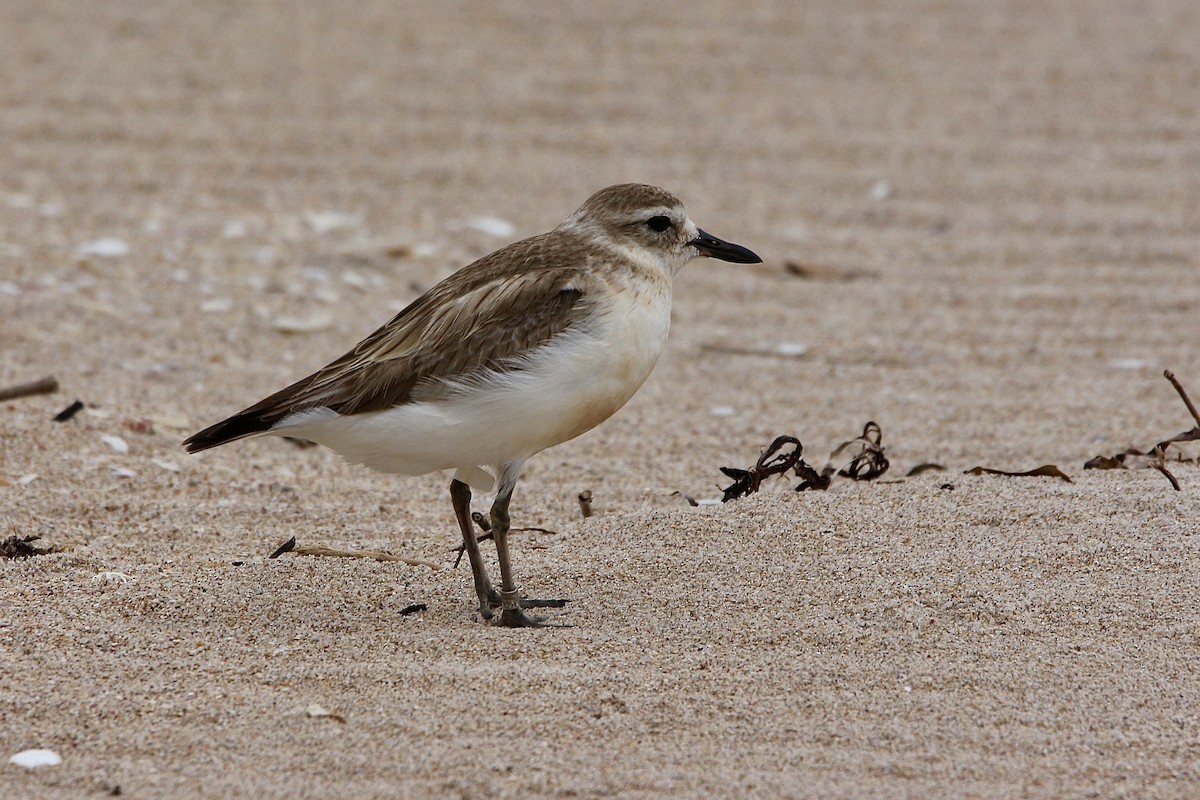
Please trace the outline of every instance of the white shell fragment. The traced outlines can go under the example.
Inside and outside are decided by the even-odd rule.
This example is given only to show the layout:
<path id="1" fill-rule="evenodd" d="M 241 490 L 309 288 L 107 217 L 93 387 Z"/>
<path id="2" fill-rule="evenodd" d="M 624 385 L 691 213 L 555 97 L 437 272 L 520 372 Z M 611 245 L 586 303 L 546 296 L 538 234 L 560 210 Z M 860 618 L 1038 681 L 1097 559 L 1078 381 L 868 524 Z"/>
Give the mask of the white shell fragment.
<path id="1" fill-rule="evenodd" d="M 511 237 L 516 231 L 515 226 L 510 222 L 501 218 L 490 216 L 477 216 L 466 219 L 461 222 L 462 227 L 478 231 L 499 238 Z"/>
<path id="2" fill-rule="evenodd" d="M 307 716 L 313 718 L 330 718 L 345 725 L 346 719 L 342 715 L 331 712 L 327 710 L 319 704 L 313 703 L 308 706 L 305 710 Z"/>
<path id="3" fill-rule="evenodd" d="M 115 257 L 127 255 L 130 251 L 129 244 L 120 239 L 112 238 L 103 238 L 82 243 L 77 249 L 77 255 L 82 256 Z"/>
<path id="4" fill-rule="evenodd" d="M 319 311 L 305 317 L 295 316 L 281 316 L 275 319 L 273 326 L 276 331 L 289 334 L 297 334 L 317 332 L 328 329 L 333 325 L 334 319 L 333 314 L 327 311 Z"/>
<path id="5" fill-rule="evenodd" d="M 802 343 L 790 342 L 781 342 L 776 345 L 774 349 L 777 354 L 787 357 L 796 357 L 804 355 L 808 352 L 808 345 Z"/>
<path id="6" fill-rule="evenodd" d="M 796 358 L 806 355 L 809 351 L 809 345 L 798 342 L 779 342 L 766 344 L 762 346 L 758 345 L 745 346 L 738 344 L 727 344 L 720 342 L 714 342 L 701 345 L 702 350 L 718 353 L 740 355 L 773 356 L 777 357 Z"/>
<path id="7" fill-rule="evenodd" d="M 187 430 L 191 425 L 190 418 L 185 415 L 184 414 L 164 414 L 152 416 L 150 421 L 157 427 L 169 428 L 179 430 Z"/>
<path id="8" fill-rule="evenodd" d="M 304 220 L 316 234 L 321 235 L 334 230 L 362 225 L 363 220 L 361 215 L 351 213 L 335 211 L 312 211 L 304 213 Z"/>
<path id="9" fill-rule="evenodd" d="M 62 758 L 54 751 L 47 749 L 30 749 L 15 754 L 9 758 L 9 763 L 32 769 L 37 767 L 48 766 L 56 766 L 62 764 Z"/>
<path id="10" fill-rule="evenodd" d="M 113 435 L 105 434 L 101 436 L 102 441 L 119 454 L 127 454 L 129 451 L 129 445 L 123 438 Z"/>
<path id="11" fill-rule="evenodd" d="M 1118 359 L 1109 362 L 1109 366 L 1114 369 L 1131 370 L 1138 370 L 1148 368 L 1155 366 L 1154 362 L 1142 359 L 1130 358 Z"/>
<path id="12" fill-rule="evenodd" d="M 232 301 L 230 298 L 220 297 L 206 300 L 201 303 L 200 310 L 205 313 L 222 313 L 230 311 L 232 307 Z"/>
<path id="13" fill-rule="evenodd" d="M 222 237 L 228 239 L 244 238 L 247 234 L 248 228 L 245 222 L 239 220 L 235 220 L 226 223 L 222 229 Z"/>
<path id="14" fill-rule="evenodd" d="M 134 579 L 133 576 L 117 571 L 104 571 L 93 576 L 92 580 L 108 583 L 115 583 L 124 584 Z"/>

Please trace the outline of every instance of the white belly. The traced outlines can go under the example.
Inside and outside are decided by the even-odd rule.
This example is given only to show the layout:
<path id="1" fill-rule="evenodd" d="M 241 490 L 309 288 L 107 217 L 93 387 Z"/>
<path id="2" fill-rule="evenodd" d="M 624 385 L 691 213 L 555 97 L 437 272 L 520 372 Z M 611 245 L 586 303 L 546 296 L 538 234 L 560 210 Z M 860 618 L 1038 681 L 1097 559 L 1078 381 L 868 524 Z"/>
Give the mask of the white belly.
<path id="1" fill-rule="evenodd" d="M 573 332 L 557 338 L 531 355 L 523 369 L 488 375 L 479 380 L 457 385 L 446 399 L 410 403 L 388 410 L 342 416 L 328 409 L 314 409 L 284 418 L 270 433 L 311 439 L 340 453 L 348 460 L 385 472 L 415 475 L 452 468 L 472 474 L 471 468 L 520 460 L 586 432 L 618 411 L 646 380 L 664 348 L 670 321 L 670 296 L 666 293 L 621 292 L 612 297 L 608 312 L 600 315 L 587 333 Z"/>

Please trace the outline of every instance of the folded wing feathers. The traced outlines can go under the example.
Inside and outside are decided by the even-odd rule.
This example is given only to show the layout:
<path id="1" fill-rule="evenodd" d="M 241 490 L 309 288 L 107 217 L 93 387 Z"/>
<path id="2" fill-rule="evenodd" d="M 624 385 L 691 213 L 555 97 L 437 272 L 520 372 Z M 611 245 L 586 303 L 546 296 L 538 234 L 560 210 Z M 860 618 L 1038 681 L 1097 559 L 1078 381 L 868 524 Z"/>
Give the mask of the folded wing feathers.
<path id="1" fill-rule="evenodd" d="M 503 250 L 478 262 L 427 292 L 352 350 L 329 365 L 210 429 L 210 440 L 219 444 L 220 426 L 231 422 L 230 431 L 263 431 L 292 412 L 326 406 L 344 415 L 379 410 L 413 400 L 435 397 L 440 380 L 462 378 L 487 367 L 519 368 L 520 355 L 574 326 L 585 316 L 580 265 L 558 265 L 538 251 L 547 249 L 539 236 L 510 246 L 525 249 L 522 269 L 538 263 L 537 271 L 517 272 Z M 498 268 L 506 261 L 508 269 Z"/>

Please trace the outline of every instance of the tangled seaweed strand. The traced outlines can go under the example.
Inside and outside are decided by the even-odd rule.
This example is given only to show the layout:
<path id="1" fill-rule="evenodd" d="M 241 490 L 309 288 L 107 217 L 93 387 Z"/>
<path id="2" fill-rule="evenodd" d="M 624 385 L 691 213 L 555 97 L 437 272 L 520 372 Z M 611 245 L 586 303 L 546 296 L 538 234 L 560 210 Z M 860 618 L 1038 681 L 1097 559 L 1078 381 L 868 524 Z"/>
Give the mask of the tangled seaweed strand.
<path id="1" fill-rule="evenodd" d="M 778 436 L 762 454 L 753 468 L 745 469 L 720 467 L 722 473 L 734 480 L 733 484 L 723 490 L 722 503 L 757 492 L 765 478 L 775 475 L 780 475 L 794 468 L 800 462 L 803 446 L 797 438 L 790 436 Z M 789 444 L 791 449 L 781 452 Z"/>

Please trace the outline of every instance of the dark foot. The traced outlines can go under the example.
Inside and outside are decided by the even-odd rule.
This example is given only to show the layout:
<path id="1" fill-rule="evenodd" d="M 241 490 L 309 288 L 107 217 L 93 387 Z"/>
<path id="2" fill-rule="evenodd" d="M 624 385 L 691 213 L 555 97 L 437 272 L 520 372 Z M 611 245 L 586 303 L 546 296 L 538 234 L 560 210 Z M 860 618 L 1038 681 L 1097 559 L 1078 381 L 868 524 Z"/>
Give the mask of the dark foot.
<path id="1" fill-rule="evenodd" d="M 481 615 L 485 620 L 504 627 L 518 628 L 535 627 L 571 627 L 567 625 L 546 623 L 544 618 L 527 616 L 523 610 L 527 608 L 562 608 L 568 601 L 563 599 L 535 599 L 520 597 L 517 591 L 509 592 L 493 592 L 489 598 L 491 607 L 481 610 Z"/>
<path id="2" fill-rule="evenodd" d="M 518 617 L 514 623 L 503 612 L 497 620 L 497 613 L 502 605 L 497 594 L 494 600 L 479 607 L 479 614 L 485 622 L 496 622 L 507 627 L 539 627 L 542 620 L 538 618 L 529 618 L 522 613 L 521 609 L 530 608 L 563 608 L 568 601 L 564 599 L 542 599 L 520 598 L 518 609 L 513 609 L 519 617 L 523 617 L 526 621 L 522 623 Z"/>
<path id="3" fill-rule="evenodd" d="M 522 628 L 545 627 L 544 619 L 537 617 L 531 617 L 526 615 L 522 609 L 518 608 L 506 608 L 501 611 L 498 623 L 500 626 L 512 628 Z"/>
<path id="4" fill-rule="evenodd" d="M 567 599 L 545 599 L 521 597 L 518 602 L 521 608 L 562 608 L 570 601 Z M 493 589 L 488 596 L 489 603 L 494 608 L 499 608 L 503 605 L 500 593 Z"/>

